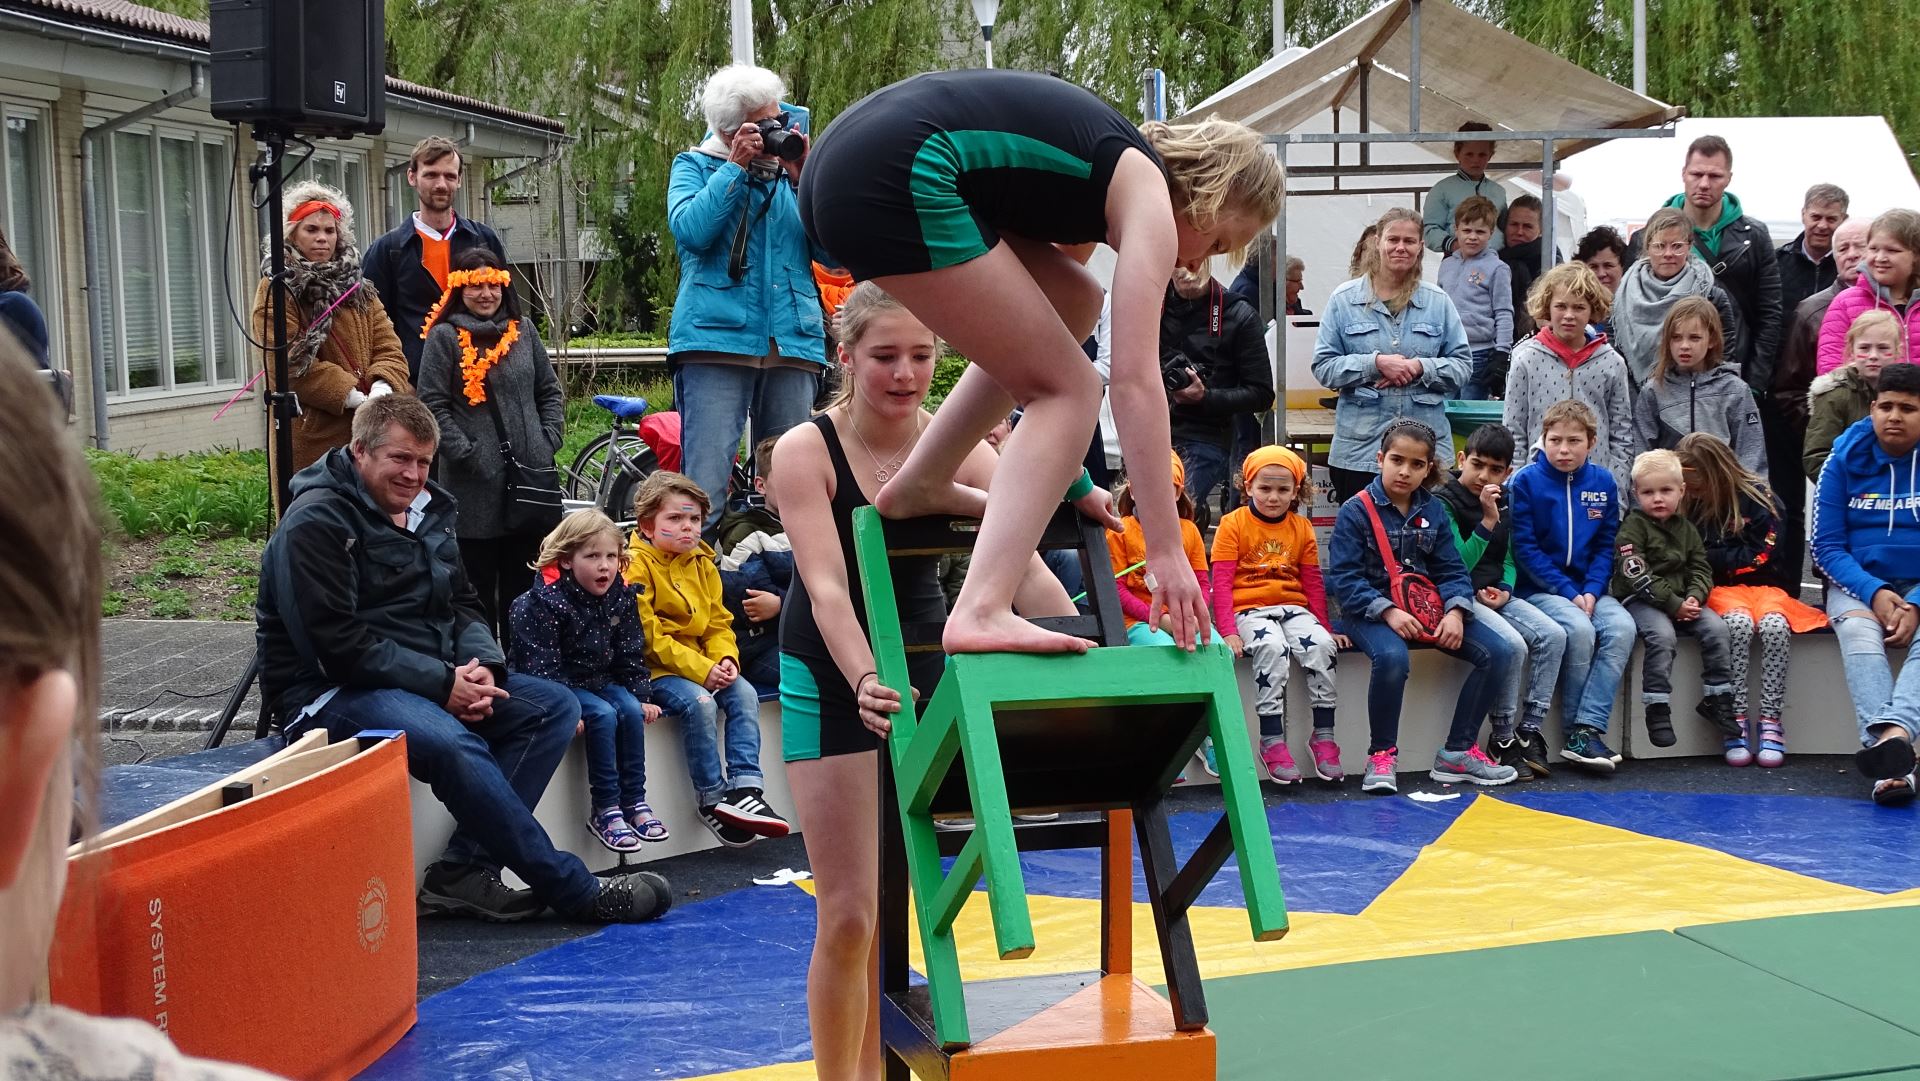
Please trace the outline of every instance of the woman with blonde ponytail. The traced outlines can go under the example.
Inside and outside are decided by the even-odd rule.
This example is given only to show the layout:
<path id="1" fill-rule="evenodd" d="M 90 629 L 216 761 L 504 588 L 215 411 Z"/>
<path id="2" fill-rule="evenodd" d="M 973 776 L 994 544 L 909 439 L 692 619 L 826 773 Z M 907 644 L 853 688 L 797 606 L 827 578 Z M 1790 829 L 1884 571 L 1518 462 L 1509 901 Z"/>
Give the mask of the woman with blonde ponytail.
<path id="1" fill-rule="evenodd" d="M 1225 120 L 1136 126 L 1090 92 L 1049 75 L 1006 70 L 965 70 L 923 74 L 875 92 L 839 116 L 811 150 L 801 181 L 801 214 L 811 239 L 858 280 L 873 281 L 972 363 L 916 446 L 887 477 L 875 503 L 888 516 L 952 513 L 983 517 L 971 570 L 945 629 L 946 651 L 1081 652 L 1085 641 L 1032 626 L 1013 615 L 1012 601 L 1044 524 L 1064 493 L 1076 506 L 1117 528 L 1109 497 L 1077 468 L 1100 412 L 1101 382 L 1079 348 L 1102 311 L 1103 289 L 1061 246 L 1105 242 L 1118 252 L 1112 283 L 1112 403 L 1157 589 L 1154 612 L 1168 612 L 1176 641 L 1189 648 L 1208 634 L 1205 596 L 1182 548 L 1171 478 L 1169 414 L 1158 362 L 1158 314 L 1174 267 L 1197 268 L 1214 254 L 1237 254 L 1280 213 L 1284 171 L 1255 131 Z M 954 479 L 966 456 L 1018 402 L 1026 418 L 1008 442 L 993 498 Z"/>

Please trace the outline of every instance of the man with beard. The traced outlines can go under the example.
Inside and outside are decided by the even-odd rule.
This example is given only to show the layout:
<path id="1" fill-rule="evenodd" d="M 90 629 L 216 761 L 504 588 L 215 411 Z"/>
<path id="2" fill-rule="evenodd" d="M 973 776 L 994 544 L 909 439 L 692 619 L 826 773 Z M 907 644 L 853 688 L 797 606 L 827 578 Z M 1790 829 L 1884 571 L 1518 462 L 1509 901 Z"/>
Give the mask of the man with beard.
<path id="1" fill-rule="evenodd" d="M 369 246 L 363 260 L 365 278 L 374 285 L 391 319 L 407 359 L 410 378 L 418 386 L 418 370 L 423 343 L 421 331 L 431 309 L 445 291 L 450 265 L 461 252 L 485 245 L 505 264 L 506 256 L 500 239 L 487 225 L 455 215 L 452 202 L 462 183 L 464 162 L 456 143 L 435 135 L 417 142 L 408 161 L 407 182 L 416 192 L 419 209 L 392 231 L 379 237 Z"/>

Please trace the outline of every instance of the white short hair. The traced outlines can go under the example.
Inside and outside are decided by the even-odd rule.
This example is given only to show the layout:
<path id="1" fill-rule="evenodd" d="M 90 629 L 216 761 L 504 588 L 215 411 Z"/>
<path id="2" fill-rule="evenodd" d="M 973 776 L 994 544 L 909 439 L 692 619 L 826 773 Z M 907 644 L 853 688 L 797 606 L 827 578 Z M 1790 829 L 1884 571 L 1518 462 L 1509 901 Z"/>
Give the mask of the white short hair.
<path id="1" fill-rule="evenodd" d="M 719 134 L 736 130 L 745 120 L 748 113 L 770 104 L 777 105 L 786 94 L 786 87 L 780 76 L 768 69 L 751 65 L 732 65 L 718 70 L 705 82 L 701 95 L 701 105 L 705 120 L 713 132 Z"/>

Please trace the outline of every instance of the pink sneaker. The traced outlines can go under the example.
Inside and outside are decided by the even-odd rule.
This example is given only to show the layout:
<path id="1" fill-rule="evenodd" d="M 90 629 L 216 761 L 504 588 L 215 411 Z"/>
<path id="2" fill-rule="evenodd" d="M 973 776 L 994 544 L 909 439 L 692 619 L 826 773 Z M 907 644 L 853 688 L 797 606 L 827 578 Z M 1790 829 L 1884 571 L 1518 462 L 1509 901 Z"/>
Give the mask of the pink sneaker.
<path id="1" fill-rule="evenodd" d="M 1302 774 L 1283 739 L 1262 747 L 1261 759 L 1270 777 L 1275 783 L 1284 785 L 1299 782 L 1302 778 Z"/>
<path id="2" fill-rule="evenodd" d="M 1337 742 L 1330 738 L 1314 738 L 1309 741 L 1309 749 L 1313 759 L 1316 776 L 1323 781 L 1338 783 L 1344 781 L 1345 774 L 1341 764 L 1341 754 Z"/>

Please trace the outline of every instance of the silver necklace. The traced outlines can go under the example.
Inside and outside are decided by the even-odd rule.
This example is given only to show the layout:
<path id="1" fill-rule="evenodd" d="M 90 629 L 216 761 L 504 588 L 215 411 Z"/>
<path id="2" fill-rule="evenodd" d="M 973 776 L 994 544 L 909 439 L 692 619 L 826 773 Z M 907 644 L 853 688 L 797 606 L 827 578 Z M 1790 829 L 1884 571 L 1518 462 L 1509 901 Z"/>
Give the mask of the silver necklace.
<path id="1" fill-rule="evenodd" d="M 883 461 L 871 448 L 860 431 L 849 409 L 848 416 L 849 425 L 863 449 L 877 466 L 872 472 L 877 482 L 884 483 L 891 478 L 893 470 L 903 463 L 904 458 L 916 441 L 920 431 L 920 420 L 915 418 L 915 430 L 890 458 Z"/>

